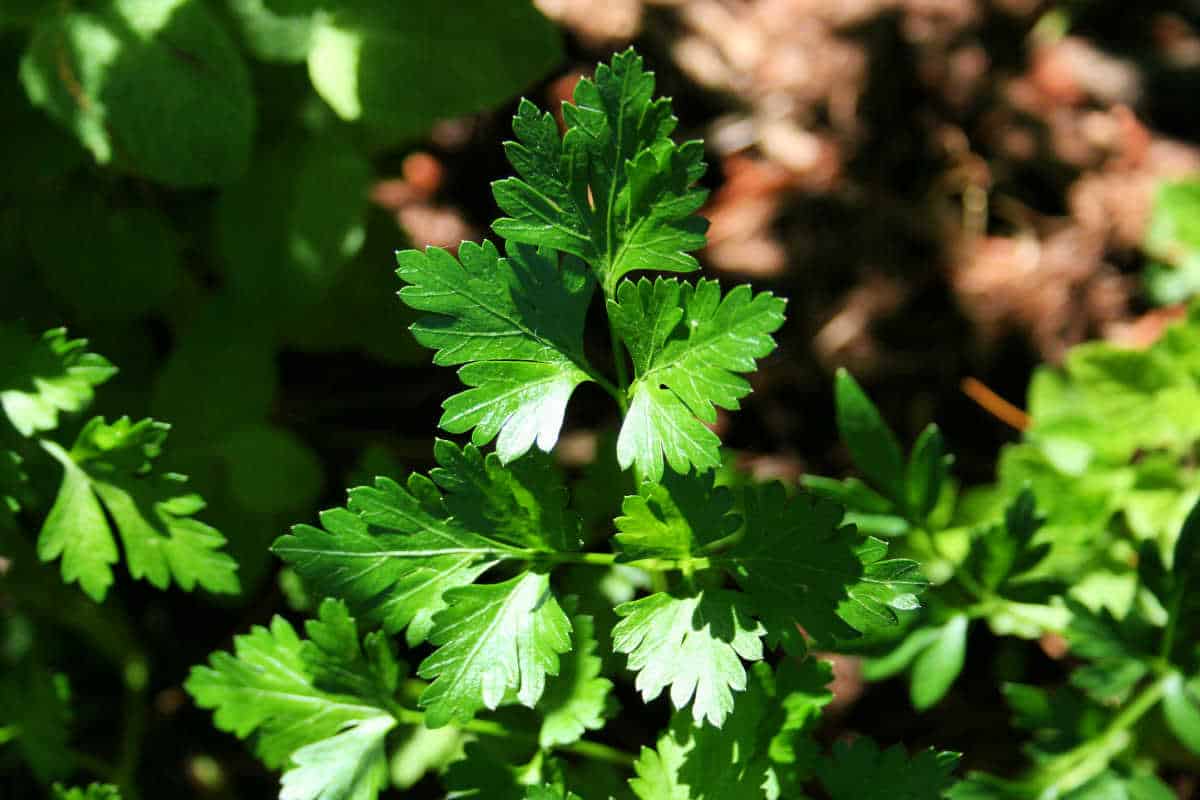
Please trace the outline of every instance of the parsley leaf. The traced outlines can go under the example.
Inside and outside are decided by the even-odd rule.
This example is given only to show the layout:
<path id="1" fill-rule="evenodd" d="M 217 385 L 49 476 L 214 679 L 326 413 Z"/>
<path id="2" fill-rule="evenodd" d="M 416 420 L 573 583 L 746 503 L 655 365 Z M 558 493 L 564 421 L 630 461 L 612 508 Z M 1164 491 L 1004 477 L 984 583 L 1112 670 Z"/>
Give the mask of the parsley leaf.
<path id="1" fill-rule="evenodd" d="M 341 663 L 343 672 L 356 684 L 368 683 L 389 694 L 395 690 L 397 673 L 390 651 L 369 664 L 367 655 L 360 651 L 354 624 L 338 601 L 325 601 L 320 610 L 320 620 L 308 622 L 312 641 L 302 641 L 289 623 L 281 617 L 274 617 L 269 628 L 257 626 L 234 640 L 234 653 L 215 652 L 207 665 L 194 667 L 184 685 L 200 707 L 214 710 L 215 726 L 244 739 L 254 734 L 254 751 L 268 767 L 278 768 L 309 745 L 336 739 L 343 732 L 370 722 L 352 736 L 326 748 L 347 754 L 367 750 L 363 742 L 392 718 L 374 700 L 342 692 L 345 685 L 327 689 L 317 684 L 321 668 L 313 669 L 314 662 Z M 343 628 L 348 622 L 354 640 L 328 636 L 330 627 Z M 306 785 L 303 770 L 295 785 Z"/>
<path id="2" fill-rule="evenodd" d="M 609 298 L 620 277 L 633 270 L 646 269 L 686 272 L 697 269 L 697 262 L 687 252 L 704 247 L 707 221 L 695 214 L 706 198 L 706 191 L 692 187 L 705 171 L 702 144 L 695 140 L 678 145 L 669 138 L 677 123 L 668 98 L 653 99 L 655 76 L 644 70 L 641 58 L 630 49 L 598 67 L 594 79 L 581 79 L 574 92 L 574 103 L 562 106 L 567 129 L 560 142 L 556 120 L 526 100 L 521 104 L 513 126 L 517 141 L 506 143 L 506 154 L 519 176 L 492 184 L 496 202 L 509 217 L 496 220 L 492 229 L 510 241 L 549 247 L 580 257 L 591 265 Z"/>
<path id="3" fill-rule="evenodd" d="M 763 662 L 752 666 L 747 688 L 721 729 L 694 725 L 685 713 L 677 713 L 654 749 L 643 748 L 635 765 L 636 777 L 629 781 L 635 795 L 643 800 L 772 800 L 802 797 L 801 786 L 810 777 L 818 752 L 808 731 L 833 696 L 825 687 L 833 677 L 828 663 L 810 659 L 803 662 L 785 661 L 776 674 Z"/>
<path id="4" fill-rule="evenodd" d="M 965 613 L 955 613 L 945 624 L 933 629 L 934 633 L 929 644 L 914 660 L 910 688 L 910 695 L 914 708 L 921 710 L 929 709 L 942 699 L 963 669 L 965 659 L 969 619 Z"/>
<path id="5" fill-rule="evenodd" d="M 937 425 L 928 425 L 917 438 L 906 462 L 895 434 L 882 417 L 878 409 L 849 372 L 839 368 L 835 385 L 837 426 L 842 440 L 867 481 L 852 477 L 839 480 L 813 475 L 803 475 L 800 482 L 810 491 L 846 506 L 848 522 L 854 522 L 862 532 L 891 536 L 907 533 L 913 526 L 930 528 L 929 518 L 938 507 L 948 488 L 952 499 L 955 490 L 948 480 L 953 457 L 945 452 L 945 442 Z"/>
<path id="6" fill-rule="evenodd" d="M 117 788 L 110 784 L 93 783 L 84 788 L 73 787 L 68 789 L 56 784 L 54 788 L 54 794 L 55 800 L 120 800 L 121 796 Z"/>
<path id="7" fill-rule="evenodd" d="M 632 356 L 635 378 L 629 389 L 630 405 L 617 442 L 618 460 L 624 470 L 635 464 L 641 476 L 657 482 L 662 476 L 664 458 L 675 472 L 686 473 L 691 465 L 702 471 L 720 464 L 719 438 L 702 424 L 716 422 L 716 406 L 731 410 L 739 408 L 739 400 L 751 392 L 750 384 L 736 373 L 753 371 L 756 360 L 769 354 L 776 346 L 771 334 L 783 324 L 785 301 L 766 292 L 754 295 L 748 285 L 739 285 L 723 296 L 716 281 L 700 281 L 694 285 L 660 277 L 655 281 L 623 282 L 608 306 L 611 321 Z"/>
<path id="8" fill-rule="evenodd" d="M 198 495 L 184 491 L 186 478 L 174 473 L 152 474 L 152 462 L 158 457 L 170 426 L 148 419 L 135 423 L 125 416 L 110 424 L 98 416 L 84 426 L 69 452 L 54 442 L 42 441 L 42 447 L 63 465 L 64 480 L 39 536 L 38 555 L 45 562 L 61 557 L 64 582 L 78 581 L 85 592 L 97 601 L 102 600 L 113 580 L 111 565 L 118 560 L 115 535 L 119 533 L 130 575 L 148 580 L 154 587 L 165 588 L 172 579 L 187 591 L 198 585 L 217 594 L 238 592 L 237 563 L 220 549 L 226 540 L 219 532 L 193 517 L 206 505 Z"/>
<path id="9" fill-rule="evenodd" d="M 22 331 L 7 327 L 0 327 L 0 406 L 15 429 L 24 437 L 57 427 L 59 412 L 77 412 L 87 407 L 93 400 L 93 389 L 113 376 L 117 370 L 103 357 L 87 351 L 87 341 L 83 339 L 68 339 L 65 328 L 50 329 L 36 339 Z"/>
<path id="10" fill-rule="evenodd" d="M 413 646 L 428 638 L 435 613 L 446 606 L 442 595 L 449 589 L 470 584 L 494 564 L 578 546 L 578 518 L 565 509 L 565 494 L 559 478 L 550 478 L 549 466 L 525 460 L 503 468 L 495 453 L 484 458 L 472 444 L 462 448 L 441 441 L 434 450 L 441 466 L 431 473 L 432 479 L 413 474 L 405 487 L 388 478 L 378 478 L 374 487 L 360 487 L 350 490 L 348 507 L 321 513 L 322 529 L 301 524 L 275 542 L 272 549 L 320 594 L 343 598 L 356 615 L 393 633 L 407 628 L 407 642 Z"/>
<path id="11" fill-rule="evenodd" d="M 676 596 L 661 592 L 618 606 L 615 610 L 622 619 L 613 629 L 614 651 L 628 655 L 628 668 L 638 672 L 636 686 L 646 702 L 657 698 L 668 685 L 674 708 L 681 709 L 693 700 L 692 715 L 697 724 L 706 719 L 719 728 L 734 707 L 733 692 L 746 688 L 746 672 L 740 660 L 757 661 L 763 657 L 761 638 L 766 631 L 752 617 L 744 596 L 730 591 L 702 591 L 692 596 Z"/>
<path id="12" fill-rule="evenodd" d="M 952 774 L 960 758 L 960 754 L 927 749 L 919 752 L 910 758 L 899 744 L 883 751 L 870 739 L 861 738 L 849 743 L 843 741 L 835 744 L 830 758 L 822 762 L 817 769 L 818 776 L 832 800 L 932 800 L 943 797 L 953 784 Z"/>
<path id="13" fill-rule="evenodd" d="M 603 727 L 613 683 L 601 675 L 603 661 L 595 652 L 598 646 L 595 631 L 595 622 L 591 616 L 580 614 L 572 617 L 574 644 L 569 656 L 562 660 L 560 674 L 548 683 L 545 694 L 538 706 L 544 715 L 539 734 L 539 745 L 544 749 L 572 743 L 581 738 L 587 730 L 598 730 Z"/>
<path id="14" fill-rule="evenodd" d="M 474 531 L 490 531 L 492 536 L 516 546 L 563 551 L 577 550 L 580 546 L 581 524 L 579 516 L 568 508 L 568 492 L 563 484 L 562 475 L 549 458 L 534 454 L 506 465 L 494 454 L 483 455 L 473 444 L 462 448 L 444 440 L 435 440 L 434 453 L 439 466 L 429 473 L 433 481 L 445 491 L 444 504 L 448 513 Z"/>
<path id="15" fill-rule="evenodd" d="M 582 800 L 578 795 L 563 788 L 555 786 L 546 785 L 542 786 L 531 786 L 526 791 L 525 800 Z"/>
<path id="16" fill-rule="evenodd" d="M 43 659 L 27 656 L 15 662 L 6 657 L 0 663 L 0 726 L 0 743 L 10 742 L 23 758 L 32 773 L 42 782 L 69 776 L 77 765 L 70 744 L 72 713 L 70 705 L 70 686 L 65 675 L 53 672 Z M 8 640 L 12 637 L 11 628 L 2 629 Z"/>
<path id="17" fill-rule="evenodd" d="M 613 536 L 622 562 L 649 558 L 685 558 L 698 554 L 703 547 L 734 533 L 740 527 L 740 517 L 734 513 L 734 495 L 727 487 L 714 486 L 714 473 L 699 474 L 667 473 L 661 483 L 643 482 L 638 495 L 626 497 L 622 505 L 623 515 L 613 521 L 618 532 Z"/>
<path id="18" fill-rule="evenodd" d="M 454 434 L 474 429 L 471 440 L 479 446 L 497 438 L 497 452 L 503 462 L 513 461 L 535 444 L 546 452 L 556 444 L 569 398 L 577 385 L 596 378 L 583 353 L 582 332 L 593 285 L 584 267 L 570 257 L 560 261 L 552 251 L 512 244 L 503 259 L 492 243 L 462 243 L 458 259 L 440 248 L 398 253 L 398 276 L 408 284 L 399 294 L 408 306 L 437 315 L 417 322 L 412 329 L 419 343 L 437 350 L 434 360 L 438 365 L 463 365 L 458 376 L 470 388 L 445 400 L 441 427 Z"/>
<path id="19" fill-rule="evenodd" d="M 1012 581 L 1036 567 L 1050 551 L 1049 543 L 1032 544 L 1034 537 L 1044 523 L 1044 518 L 1037 514 L 1033 492 L 1025 487 L 1005 510 L 1003 523 L 987 526 L 978 531 L 973 540 L 963 569 L 978 578 L 987 589 L 994 591 L 1009 587 Z"/>
<path id="20" fill-rule="evenodd" d="M 518 701 L 532 708 L 544 693 L 546 675 L 558 675 L 559 655 L 571 650 L 570 621 L 550 592 L 548 575 L 527 572 L 503 583 L 458 587 L 445 592 L 447 607 L 434 616 L 430 641 L 439 648 L 421 663 L 417 674 L 433 681 L 421 696 L 419 704 L 427 709 L 426 724 L 433 729 L 451 722 L 468 722 L 480 708 L 497 708 L 509 691 L 515 691 Z"/>
<path id="21" fill-rule="evenodd" d="M 282 776 L 280 800 L 374 800 L 387 785 L 388 773 L 383 739 L 396 724 L 396 719 L 383 714 L 363 720 L 351 722 L 338 734 L 302 747 L 292 755 L 293 767 Z"/>
<path id="22" fill-rule="evenodd" d="M 796 625 L 819 641 L 826 642 L 896 624 L 895 610 L 916 608 L 916 595 L 927 586 L 916 562 L 906 559 L 886 559 L 887 545 L 878 539 L 859 540 L 852 527 L 841 524 L 843 510 L 838 504 L 803 493 L 789 499 L 781 483 L 773 483 L 747 489 L 744 500 L 745 520 L 741 540 L 712 560 L 730 573 L 749 596 L 760 619 L 765 623 L 769 643 L 782 645 L 791 652 L 803 652 L 804 644 Z"/>
<path id="23" fill-rule="evenodd" d="M 842 440 L 851 451 L 855 463 L 870 480 L 872 484 L 881 488 L 888 497 L 901 502 L 906 495 L 906 478 L 904 461 L 898 441 L 890 428 L 883 420 L 878 410 L 848 371 L 839 368 L 836 377 L 837 426 Z"/>
<path id="24" fill-rule="evenodd" d="M 1095 611 L 1068 597 L 1066 603 L 1071 613 L 1071 620 L 1065 633 L 1073 654 L 1090 661 L 1071 672 L 1071 683 L 1099 702 L 1122 701 L 1140 680 L 1150 673 L 1155 655 L 1154 649 L 1155 629 L 1145 622 L 1136 611 L 1132 611 L 1119 622 L 1106 607 Z"/>

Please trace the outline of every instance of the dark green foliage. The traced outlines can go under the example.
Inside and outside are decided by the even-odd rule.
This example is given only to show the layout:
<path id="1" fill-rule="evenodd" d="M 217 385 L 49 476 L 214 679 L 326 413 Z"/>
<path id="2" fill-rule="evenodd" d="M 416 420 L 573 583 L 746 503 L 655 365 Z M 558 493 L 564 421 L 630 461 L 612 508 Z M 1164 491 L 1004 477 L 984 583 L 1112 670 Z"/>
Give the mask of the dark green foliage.
<path id="1" fill-rule="evenodd" d="M 31 321 L 73 312 L 111 342 L 127 375 L 55 326 L 39 336 L 6 321 L 0 327 L 0 532 L 5 616 L 0 645 L 0 752 L 22 771 L 66 800 L 137 798 L 147 726 L 172 724 L 185 693 L 278 778 L 279 800 L 372 800 L 399 791 L 520 800 L 932 800 L 940 798 L 1166 798 L 1159 771 L 1200 756 L 1200 501 L 1200 311 L 1142 352 L 1089 343 L 1034 377 L 1028 431 L 1002 453 L 994 485 L 961 489 L 943 432 L 928 424 L 908 448 L 848 371 L 834 377 L 836 427 L 860 477 L 804 476 L 799 487 L 740 474 L 716 424 L 752 393 L 748 375 L 774 353 L 787 302 L 771 293 L 691 277 L 706 235 L 703 145 L 673 139 L 678 122 L 639 55 L 623 51 L 579 82 L 560 120 L 522 99 L 505 152 L 517 175 L 493 183 L 499 241 L 397 252 L 397 286 L 379 282 L 396 235 L 369 210 L 371 191 L 397 146 L 444 117 L 472 113 L 525 89 L 561 57 L 558 33 L 528 2 L 387 3 L 376 0 L 100 0 L 0 13 L 0 24 L 23 36 L 19 73 L 28 103 L 13 119 L 14 142 L 39 143 L 45 175 L 28 177 L 31 198 L 3 216 L 3 245 L 27 254 L 3 308 L 31 307 Z M 958 701 L 972 649 L 989 634 L 1068 643 L 1061 687 L 1004 685 L 1029 768 L 998 777 L 981 757 L 960 781 L 959 754 L 824 730 L 834 672 L 824 653 L 862 660 L 869 682 L 905 673 L 915 713 Z M 360 443 L 317 442 L 322 426 L 295 411 L 295 350 L 326 352 L 330 375 L 304 375 L 316 396 L 362 353 L 398 363 L 420 359 L 419 344 L 463 385 L 444 401 L 440 427 L 471 442 L 434 441 L 431 457 L 367 449 L 344 504 L 278 537 L 284 520 L 308 518 L 327 488 L 325 455 Z M 227 603 L 244 590 L 242 632 L 186 675 L 178 653 L 143 653 L 142 628 L 189 639 L 162 598 L 118 580 L 116 564 L 156 589 L 204 590 L 203 603 Z M 70 636 L 88 636 L 80 661 L 108 661 L 125 706 L 116 725 L 109 704 L 73 696 Z M 1165 260 L 1189 244 L 1191 189 L 1167 189 L 1150 237 Z M 576 411 L 608 424 L 581 479 L 559 455 Z M 233 796 L 232 769 L 206 755 L 214 734 L 186 758 L 199 793 Z M 302 622 L 266 612 L 270 552 L 282 560 L 281 593 Z M 121 728 L 113 763 L 75 746 L 79 734 Z M 46 309 L 27 302 L 41 288 L 54 300 Z M 81 788 L 83 771 L 113 782 Z M 422 457 L 433 467 L 400 475 Z"/>

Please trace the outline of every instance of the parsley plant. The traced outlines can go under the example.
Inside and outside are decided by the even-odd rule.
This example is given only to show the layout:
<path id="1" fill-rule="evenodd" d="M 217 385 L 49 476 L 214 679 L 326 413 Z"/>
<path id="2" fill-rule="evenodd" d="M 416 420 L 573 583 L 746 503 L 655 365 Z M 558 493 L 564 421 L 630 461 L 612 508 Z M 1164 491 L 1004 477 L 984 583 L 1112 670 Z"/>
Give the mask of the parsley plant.
<path id="1" fill-rule="evenodd" d="M 1170 800 L 1163 769 L 1200 757 L 1200 470 L 1200 306 L 1146 351 L 1093 343 L 1074 348 L 1061 369 L 1042 368 L 1030 387 L 1028 429 L 1001 453 L 995 484 L 960 487 L 944 435 L 931 424 L 907 450 L 854 378 L 840 371 L 835 384 L 837 429 L 860 474 L 842 480 L 806 474 L 800 487 L 754 481 L 732 469 L 713 424 L 752 392 L 746 376 L 774 350 L 786 304 L 770 293 L 690 277 L 705 238 L 702 144 L 672 139 L 677 122 L 639 56 L 627 50 L 581 81 L 559 120 L 523 100 L 506 151 L 516 175 L 492 186 L 504 215 L 492 227 L 502 241 L 398 253 L 401 301 L 424 316 L 411 329 L 439 365 L 456 367 L 463 388 L 445 400 L 441 429 L 470 441 L 437 440 L 429 473 L 381 477 L 349 490 L 346 503 L 276 539 L 272 549 L 315 602 L 315 616 L 299 624 L 277 615 L 191 669 L 184 688 L 221 730 L 240 738 L 279 779 L 279 800 L 374 800 L 393 788 L 438 784 L 448 797 L 508 800 L 767 800 L 826 797 L 836 800 Z M 237 593 L 238 565 L 183 476 L 157 468 L 169 427 L 152 419 L 80 417 L 116 368 L 59 328 L 38 336 L 0 325 L 0 530 L 7 592 L 25 609 L 82 635 L 117 668 L 135 707 L 147 688 L 147 656 L 108 596 L 120 570 L 157 588 Z M 959 754 L 863 739 L 829 742 L 821 733 L 834 679 L 829 652 L 860 659 L 867 682 L 904 677 L 914 714 L 937 708 L 961 684 L 968 653 L 987 631 L 995 638 L 1064 642 L 1070 653 L 1059 687 L 1000 680 L 1029 763 L 1002 772 L 982 754 L 966 753 L 971 768 L 958 778 Z M 70 687 L 30 660 L 0 680 L 0 744 L 12 744 L 33 774 L 49 785 L 75 762 L 112 782 L 53 790 L 59 800 L 113 800 L 133 794 L 136 752 L 112 767 L 70 749 Z M 568 474 L 554 457 L 568 412 L 588 383 L 616 423 L 582 477 Z M 348 20 L 323 15 L 278 58 L 309 61 L 313 81 L 340 115 L 387 115 L 334 79 L 319 52 Z M 182 166 L 152 149 L 124 154 L 171 183 L 194 183 Z M 70 118 L 98 159 L 112 158 L 103 119 Z M 22 68 L 31 91 L 40 87 L 37 49 Z M 52 477 L 53 498 L 39 498 L 29 474 Z M 658 713 L 662 730 L 640 727 Z M 54 96 L 33 95 L 53 112 Z"/>

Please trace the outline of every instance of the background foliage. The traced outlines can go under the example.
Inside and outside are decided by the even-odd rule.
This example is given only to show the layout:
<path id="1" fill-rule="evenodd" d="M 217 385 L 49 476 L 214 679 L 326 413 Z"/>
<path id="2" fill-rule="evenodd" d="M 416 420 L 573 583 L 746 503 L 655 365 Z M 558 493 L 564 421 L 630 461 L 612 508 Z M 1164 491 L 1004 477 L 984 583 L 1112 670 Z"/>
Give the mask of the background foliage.
<path id="1" fill-rule="evenodd" d="M 1079 796 L 1161 797 L 1151 765 L 1182 798 L 1195 790 L 1197 712 L 1188 630 L 1171 630 L 1169 610 L 1190 579 L 1179 570 L 1179 532 L 1200 491 L 1195 477 L 1196 321 L 1157 337 L 1196 288 L 1195 10 L 1186 3 L 868 3 L 842 16 L 831 4 L 77 0 L 0 6 L 0 517 L 5 566 L 0 732 L 1 789 L 25 797 L 56 781 L 121 783 L 127 796 L 270 797 L 278 782 L 181 690 L 189 669 L 217 651 L 350 626 L 343 607 L 317 603 L 299 587 L 302 565 L 279 571 L 272 541 L 344 500 L 342 486 L 369 484 L 376 474 L 398 478 L 451 457 L 433 448 L 442 399 L 463 390 L 417 343 L 440 345 L 395 298 L 393 250 L 479 238 L 494 215 L 489 183 L 507 175 L 502 141 L 511 116 L 538 124 L 522 93 L 545 107 L 568 95 L 578 74 L 633 38 L 681 120 L 676 142 L 706 134 L 712 226 L 701 263 L 720 278 L 755 276 L 756 286 L 790 300 L 779 343 L 732 418 L 710 406 L 691 411 L 717 426 L 740 472 L 796 479 L 843 505 L 861 528 L 922 562 L 937 586 L 898 639 L 836 657 L 835 695 L 817 735 L 833 764 L 815 786 L 835 797 L 869 797 L 848 776 L 922 775 L 925 787 L 946 782 L 949 763 L 922 748 L 962 751 L 968 768 L 1026 783 L 999 789 L 978 778 L 960 790 L 1036 796 L 1132 695 L 1155 686 L 1160 707 L 1139 720 L 1139 745 L 1087 777 L 1093 793 Z M 588 535 L 612 530 L 614 465 L 594 453 L 620 452 L 624 463 L 669 474 L 674 462 L 717 465 L 716 449 L 660 455 L 595 435 L 615 419 L 601 388 L 584 382 L 572 401 L 560 453 Z M 627 712 L 603 740 L 637 753 L 644 796 L 667 796 L 687 722 L 641 700 L 631 679 L 613 693 Z M 369 779 L 407 786 L 412 796 L 440 796 L 439 781 L 404 768 L 450 761 L 463 745 L 452 729 L 405 731 L 401 750 Z M 958 382 L 978 377 L 1012 399 L 1027 397 L 1021 435 L 963 399 Z M 771 715 L 786 679 L 750 669 L 742 730 L 774 730 Z M 514 178 L 496 186 L 511 240 L 543 242 L 519 210 L 522 190 Z M 616 539 L 627 553 L 642 547 L 634 521 L 661 507 L 662 498 L 626 499 Z M 616 302 L 629 329 L 663 284 L 626 284 Z M 685 226 L 655 266 L 691 266 L 685 253 L 701 243 Z M 538 731 L 541 744 L 572 740 L 581 732 L 569 715 Z M 473 770 L 524 756 L 467 745 Z M 363 737 L 388 733 L 377 709 L 354 718 Z M 563 607 L 577 632 L 615 622 Z M 724 739 L 701 737 L 685 745 L 706 756 L 723 756 Z M 1121 343 L 1158 344 L 1133 354 L 1104 344 L 1073 345 L 1103 335 Z M 566 350 L 594 353 L 608 347 L 604 335 L 569 342 Z M 451 765 L 446 784 L 469 787 L 478 777 Z M 833 371 L 841 363 L 862 377 L 882 417 L 856 382 Z M 293 747 L 260 752 L 268 767 L 282 766 Z M 533 442 L 504 438 L 500 456 L 516 455 Z M 575 669 L 601 679 L 586 650 Z M 655 368 L 633 353 L 635 378 Z M 1033 732 L 998 740 L 998 726 Z"/>

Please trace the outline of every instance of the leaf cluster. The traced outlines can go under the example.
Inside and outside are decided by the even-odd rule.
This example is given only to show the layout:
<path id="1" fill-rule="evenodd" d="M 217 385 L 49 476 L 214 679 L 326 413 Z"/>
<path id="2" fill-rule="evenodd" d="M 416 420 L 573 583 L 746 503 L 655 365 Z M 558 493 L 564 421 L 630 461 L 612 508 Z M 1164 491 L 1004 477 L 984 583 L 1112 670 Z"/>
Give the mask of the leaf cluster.
<path id="1" fill-rule="evenodd" d="M 635 271 L 691 272 L 699 267 L 691 253 L 704 244 L 702 146 L 675 142 L 670 101 L 653 97 L 654 77 L 630 50 L 583 79 L 562 111 L 565 128 L 524 100 L 505 151 L 517 174 L 492 186 L 503 216 L 492 227 L 506 242 L 399 252 L 400 299 L 424 315 L 411 328 L 439 365 L 456 367 L 464 389 L 446 400 L 440 425 L 448 434 L 470 434 L 470 444 L 435 443 L 435 469 L 352 488 L 345 506 L 321 513 L 319 525 L 298 525 L 271 548 L 324 603 L 304 642 L 282 618 L 244 637 L 192 673 L 187 688 L 221 728 L 251 741 L 263 762 L 283 769 L 281 798 L 372 798 L 381 789 L 383 752 L 414 755 L 405 772 L 437 771 L 453 796 L 701 798 L 796 797 L 818 781 L 839 798 L 855 791 L 838 783 L 839 763 L 854 754 L 885 780 L 911 772 L 911 797 L 941 797 L 947 777 L 894 749 L 883 755 L 866 743 L 826 756 L 811 734 L 830 695 L 828 666 L 809 653 L 810 646 L 834 647 L 898 624 L 927 585 L 915 561 L 888 556 L 888 544 L 845 523 L 842 504 L 778 484 L 731 485 L 719 476 L 720 439 L 708 426 L 751 393 L 746 374 L 774 350 L 785 304 L 773 295 L 705 280 L 628 276 Z M 587 513 L 613 522 L 598 542 L 552 458 L 578 387 L 591 382 L 610 395 L 621 420 L 605 454 L 621 507 Z M 670 729 L 635 758 L 603 740 L 620 680 L 631 680 L 645 703 L 667 695 L 675 711 Z M 611 370 L 599 368 L 587 324 L 594 304 L 609 322 Z M 443 731 L 457 744 L 448 758 L 421 759 L 410 743 Z M 605 604 L 594 587 L 632 573 L 642 576 L 617 604 Z M 385 643 L 402 634 L 415 667 L 408 675 Z M 339 662 L 337 686 L 322 681 L 322 662 Z M 580 757 L 608 770 L 582 771 Z M 355 625 L 373 631 L 360 644 Z"/>

